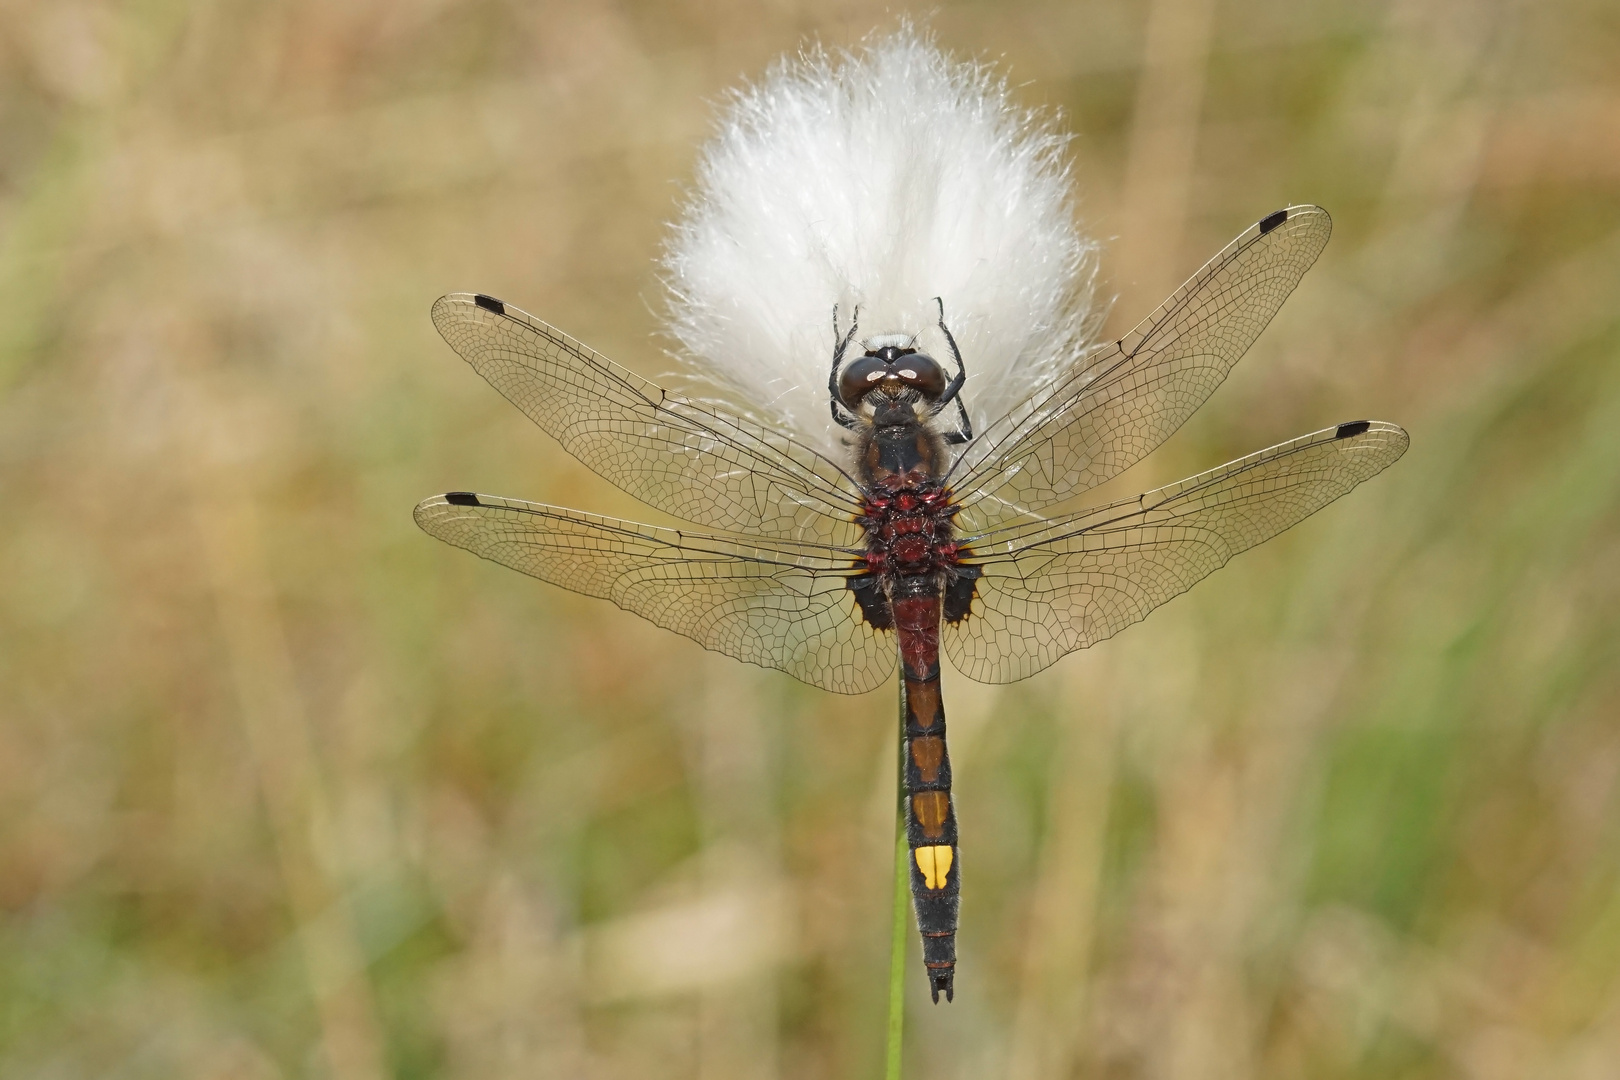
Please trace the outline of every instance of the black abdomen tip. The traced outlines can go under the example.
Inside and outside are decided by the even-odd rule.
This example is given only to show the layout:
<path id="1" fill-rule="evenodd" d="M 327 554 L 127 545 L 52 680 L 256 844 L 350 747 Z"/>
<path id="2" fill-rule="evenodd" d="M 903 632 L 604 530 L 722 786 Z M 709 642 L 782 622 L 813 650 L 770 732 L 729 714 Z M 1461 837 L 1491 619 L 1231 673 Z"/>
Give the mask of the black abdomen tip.
<path id="1" fill-rule="evenodd" d="M 1335 439 L 1345 439 L 1360 435 L 1370 429 L 1371 422 L 1364 420 L 1348 422 L 1339 425 L 1335 432 Z"/>
<path id="2" fill-rule="evenodd" d="M 1267 234 L 1287 220 L 1289 212 L 1285 209 L 1281 209 L 1261 219 L 1258 223 L 1261 235 Z"/>
<path id="3" fill-rule="evenodd" d="M 447 492 L 444 497 L 448 504 L 460 506 L 476 506 L 481 505 L 475 493 L 463 491 Z"/>
<path id="4" fill-rule="evenodd" d="M 505 314 L 505 306 L 503 302 L 493 297 L 481 293 L 474 296 L 475 305 L 498 314 Z"/>

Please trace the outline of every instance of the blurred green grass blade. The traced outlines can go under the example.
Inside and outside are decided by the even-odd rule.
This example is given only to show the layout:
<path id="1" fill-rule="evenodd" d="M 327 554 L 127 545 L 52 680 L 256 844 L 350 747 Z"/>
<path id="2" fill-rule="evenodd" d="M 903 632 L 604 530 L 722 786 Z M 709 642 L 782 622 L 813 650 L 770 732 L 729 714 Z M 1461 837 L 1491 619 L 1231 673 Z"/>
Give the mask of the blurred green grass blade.
<path id="1" fill-rule="evenodd" d="M 907 850 L 903 808 L 897 816 L 897 836 L 895 848 L 895 874 L 885 1076 L 886 1080 L 898 1080 L 901 1076 L 904 1006 L 904 968 L 906 953 L 908 895 Z"/>
<path id="2" fill-rule="evenodd" d="M 908 928 L 909 873 L 905 813 L 904 770 L 904 738 L 906 718 L 906 694 L 904 675 L 898 681 L 900 736 L 897 775 L 897 801 L 891 953 L 886 1044 L 885 1080 L 901 1080 L 902 1058 L 904 1007 L 904 969 Z"/>

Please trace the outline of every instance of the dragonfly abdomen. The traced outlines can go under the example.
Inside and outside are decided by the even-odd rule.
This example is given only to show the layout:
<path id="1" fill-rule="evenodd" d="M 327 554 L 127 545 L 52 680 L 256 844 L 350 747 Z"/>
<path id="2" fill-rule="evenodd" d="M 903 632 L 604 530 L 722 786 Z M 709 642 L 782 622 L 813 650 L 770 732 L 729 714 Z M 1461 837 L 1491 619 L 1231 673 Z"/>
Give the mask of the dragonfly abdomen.
<path id="1" fill-rule="evenodd" d="M 912 894 L 933 1001 L 937 1002 L 941 991 L 952 1000 L 959 901 L 960 866 L 956 819 L 951 797 L 951 774 L 940 685 L 939 638 L 943 596 L 938 576 L 931 574 L 896 578 L 890 597 L 893 623 L 898 636 L 905 695 L 904 785 Z"/>

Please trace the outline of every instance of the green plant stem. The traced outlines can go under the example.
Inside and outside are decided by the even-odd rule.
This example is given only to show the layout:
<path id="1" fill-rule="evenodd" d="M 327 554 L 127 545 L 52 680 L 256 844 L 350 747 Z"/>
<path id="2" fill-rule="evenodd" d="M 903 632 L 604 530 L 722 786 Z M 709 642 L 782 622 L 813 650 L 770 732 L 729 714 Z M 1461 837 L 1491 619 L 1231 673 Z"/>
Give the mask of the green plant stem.
<path id="1" fill-rule="evenodd" d="M 897 804 L 894 887 L 885 1080 L 901 1080 L 904 1007 L 904 970 L 908 924 L 909 874 L 905 811 L 904 768 L 905 732 L 907 704 L 903 670 L 899 685 L 900 750 L 897 777 Z"/>

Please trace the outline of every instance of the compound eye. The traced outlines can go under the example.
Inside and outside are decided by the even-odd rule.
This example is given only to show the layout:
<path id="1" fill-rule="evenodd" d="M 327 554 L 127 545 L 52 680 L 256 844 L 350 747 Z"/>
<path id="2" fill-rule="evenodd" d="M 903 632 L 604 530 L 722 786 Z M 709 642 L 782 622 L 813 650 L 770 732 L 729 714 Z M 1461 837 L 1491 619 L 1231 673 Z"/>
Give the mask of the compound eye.
<path id="1" fill-rule="evenodd" d="M 930 401 L 936 400 L 944 394 L 947 382 L 944 370 L 934 359 L 924 353 L 911 353 L 897 358 L 893 365 L 896 375 L 907 385 L 917 390 L 922 397 Z"/>
<path id="2" fill-rule="evenodd" d="M 881 357 L 867 355 L 859 358 L 846 365 L 840 375 L 838 385 L 839 396 L 843 404 L 852 411 L 856 410 L 868 392 L 876 388 L 881 381 L 890 374 L 888 366 Z"/>

